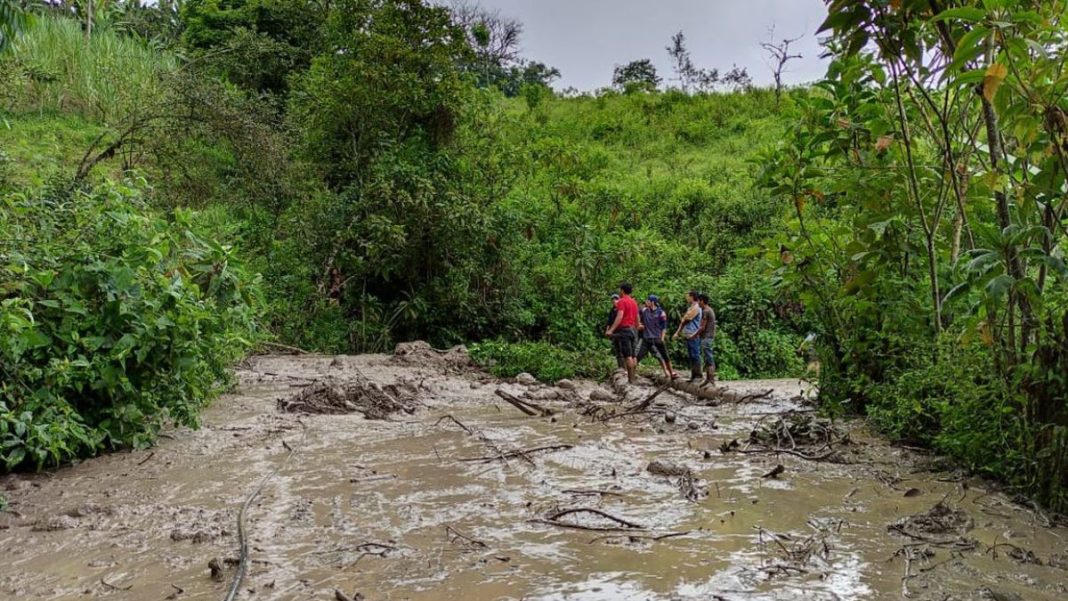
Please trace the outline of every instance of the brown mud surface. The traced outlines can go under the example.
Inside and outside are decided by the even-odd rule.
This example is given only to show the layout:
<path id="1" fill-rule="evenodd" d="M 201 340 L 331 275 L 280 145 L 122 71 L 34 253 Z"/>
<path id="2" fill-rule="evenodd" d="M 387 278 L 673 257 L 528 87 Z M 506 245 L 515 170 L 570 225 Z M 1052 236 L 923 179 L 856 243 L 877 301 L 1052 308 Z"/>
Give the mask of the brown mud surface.
<path id="1" fill-rule="evenodd" d="M 0 599 L 222 600 L 235 567 L 237 511 L 264 476 L 283 466 L 246 513 L 251 563 L 241 599 L 491 600 L 506 599 L 641 600 L 1068 599 L 1068 531 L 1037 508 L 1017 503 L 986 482 L 964 476 L 936 457 L 893 446 L 866 433 L 861 423 L 819 420 L 799 402 L 802 389 L 796 381 L 730 382 L 731 389 L 775 392 L 743 403 L 700 404 L 669 389 L 642 405 L 657 390 L 650 382 L 632 389 L 623 403 L 609 389 L 584 381 L 556 387 L 497 381 L 470 368 L 462 352 L 408 346 L 402 356 L 269 356 L 250 358 L 239 374 L 240 386 L 205 413 L 201 430 L 172 430 L 153 449 L 108 455 L 51 473 L 0 477 L 10 510 L 0 514 Z"/>

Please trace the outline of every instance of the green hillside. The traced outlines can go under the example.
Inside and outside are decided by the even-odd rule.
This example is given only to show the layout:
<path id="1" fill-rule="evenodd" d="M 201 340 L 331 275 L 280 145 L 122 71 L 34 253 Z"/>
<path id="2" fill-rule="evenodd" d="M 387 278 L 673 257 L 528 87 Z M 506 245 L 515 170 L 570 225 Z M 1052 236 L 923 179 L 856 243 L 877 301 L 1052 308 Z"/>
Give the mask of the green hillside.
<path id="1" fill-rule="evenodd" d="M 820 363 L 821 409 L 828 414 L 857 413 L 894 438 L 937 448 L 978 472 L 997 476 L 1059 508 L 1068 489 L 1067 323 L 1064 198 L 1068 126 L 1060 14 L 1045 3 L 960 1 L 943 11 L 926 2 L 829 2 L 825 47 L 831 61 L 825 82 L 779 95 L 750 85 L 743 69 L 723 76 L 680 61 L 678 79 L 702 84 L 663 89 L 648 60 L 617 71 L 615 87 L 576 95 L 552 92 L 554 68 L 496 49 L 490 14 L 470 20 L 421 0 L 342 0 L 324 5 L 297 0 L 190 0 L 151 6 L 119 1 L 74 20 L 61 6 L 3 2 L 0 17 L 0 359 L 0 455 L 7 468 L 42 467 L 107 449 L 146 444 L 166 422 L 195 424 L 197 411 L 224 387 L 231 361 L 268 342 L 328 353 L 385 352 L 406 339 L 472 346 L 473 355 L 500 376 L 529 371 L 544 379 L 605 376 L 615 365 L 604 331 L 610 296 L 624 280 L 661 297 L 673 329 L 684 311 L 687 290 L 708 293 L 719 318 L 717 364 L 724 378 L 796 377 L 804 371 L 798 347 L 810 332 Z"/>

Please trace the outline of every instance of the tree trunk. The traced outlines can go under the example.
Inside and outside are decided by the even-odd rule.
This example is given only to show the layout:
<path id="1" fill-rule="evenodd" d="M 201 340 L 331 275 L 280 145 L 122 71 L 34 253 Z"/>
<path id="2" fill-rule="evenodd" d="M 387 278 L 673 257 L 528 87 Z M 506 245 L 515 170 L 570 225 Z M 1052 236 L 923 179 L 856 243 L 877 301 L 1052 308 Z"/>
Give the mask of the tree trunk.
<path id="1" fill-rule="evenodd" d="M 680 379 L 669 380 L 661 375 L 654 378 L 655 382 L 660 386 L 667 384 L 674 390 L 692 395 L 703 400 L 726 402 L 742 402 L 769 397 L 773 392 L 772 388 L 758 391 L 747 391 L 733 390 L 725 386 L 720 386 L 697 383 L 692 383 L 686 380 Z"/>

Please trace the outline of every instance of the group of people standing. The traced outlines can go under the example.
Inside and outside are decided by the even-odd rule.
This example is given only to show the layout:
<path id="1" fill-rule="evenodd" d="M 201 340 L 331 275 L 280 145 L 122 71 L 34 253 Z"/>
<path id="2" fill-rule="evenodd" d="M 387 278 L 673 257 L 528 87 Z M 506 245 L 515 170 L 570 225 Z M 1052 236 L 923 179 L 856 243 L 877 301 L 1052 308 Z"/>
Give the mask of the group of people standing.
<path id="1" fill-rule="evenodd" d="M 629 282 L 623 282 L 619 288 L 619 294 L 612 295 L 612 308 L 609 313 L 605 335 L 611 338 L 619 366 L 626 369 L 629 381 L 634 382 L 638 363 L 650 354 L 658 360 L 667 378 L 674 379 L 678 377 L 671 364 L 666 343 L 668 317 L 658 297 L 653 294 L 647 296 L 641 308 L 632 296 L 633 288 Z M 704 383 L 714 383 L 716 370 L 713 343 L 716 330 L 716 318 L 707 295 L 691 291 L 686 296 L 688 307 L 672 337 L 676 339 L 684 335 L 691 372 L 690 382 L 697 383 L 704 379 Z"/>

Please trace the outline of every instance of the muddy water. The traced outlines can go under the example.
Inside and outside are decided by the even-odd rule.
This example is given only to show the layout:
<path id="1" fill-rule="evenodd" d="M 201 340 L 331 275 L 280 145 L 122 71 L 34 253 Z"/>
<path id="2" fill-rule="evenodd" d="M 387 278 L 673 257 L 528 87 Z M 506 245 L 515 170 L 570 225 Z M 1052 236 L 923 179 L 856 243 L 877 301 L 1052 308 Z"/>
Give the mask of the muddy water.
<path id="1" fill-rule="evenodd" d="M 236 511 L 262 478 L 285 460 L 288 445 L 297 451 L 249 510 L 248 519 L 252 564 L 242 599 L 334 599 L 335 589 L 370 600 L 625 599 L 1068 599 L 1068 529 L 1051 526 L 1044 513 L 1015 503 L 982 481 L 961 478 L 935 458 L 888 446 L 854 424 L 847 464 L 808 461 L 789 455 L 721 453 L 717 447 L 733 438 L 745 439 L 756 422 L 796 408 L 787 400 L 800 392 L 796 382 L 742 383 L 737 386 L 776 388 L 774 396 L 742 405 L 703 407 L 666 392 L 657 399 L 659 413 L 599 423 L 558 402 L 556 418 L 527 417 L 494 395 L 497 387 L 520 395 L 524 386 L 492 382 L 476 374 L 447 375 L 439 370 L 400 366 L 383 357 L 259 357 L 241 375 L 242 386 L 207 412 L 200 431 L 174 430 L 153 449 L 102 457 L 51 473 L 0 479 L 13 511 L 0 515 L 0 599 L 222 599 L 229 581 L 210 578 L 208 560 L 236 557 Z M 274 403 L 317 376 L 358 374 L 384 384 L 406 379 L 420 385 L 423 409 L 385 421 L 369 421 L 358 415 L 298 416 L 278 413 Z M 928 511 L 940 501 L 967 514 L 974 548 L 954 547 L 955 534 L 920 540 L 887 530 L 898 519 Z M 594 508 L 645 528 L 623 533 L 573 529 L 532 521 L 566 508 Z M 690 468 L 708 494 L 695 502 L 685 499 L 675 479 L 647 472 L 650 460 L 665 460 Z M 500 453 L 553 445 L 573 445 L 563 449 L 500 460 Z M 588 513 L 569 522 L 593 528 L 616 525 Z M 777 478 L 761 477 L 779 464 L 785 469 Z M 593 384 L 579 384 L 583 398 Z"/>

